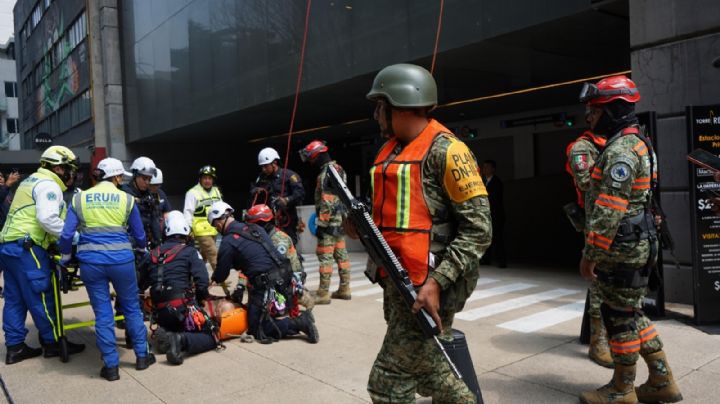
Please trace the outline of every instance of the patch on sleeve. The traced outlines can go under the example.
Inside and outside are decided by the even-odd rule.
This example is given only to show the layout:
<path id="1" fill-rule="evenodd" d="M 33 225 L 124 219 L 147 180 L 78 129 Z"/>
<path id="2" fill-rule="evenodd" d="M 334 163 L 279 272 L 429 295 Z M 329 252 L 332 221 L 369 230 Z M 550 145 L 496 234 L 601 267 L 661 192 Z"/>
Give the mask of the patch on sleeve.
<path id="1" fill-rule="evenodd" d="M 572 159 L 573 161 L 573 165 L 576 171 L 584 171 L 589 169 L 588 155 L 586 154 L 575 154 L 577 155 L 573 155 Z"/>
<path id="2" fill-rule="evenodd" d="M 290 176 L 290 181 L 293 183 L 295 183 L 299 182 L 299 178 L 297 174 L 294 174 Z"/>
<path id="3" fill-rule="evenodd" d="M 287 247 L 283 244 L 281 244 L 277 246 L 277 250 L 280 254 L 284 256 L 287 252 Z"/>
<path id="4" fill-rule="evenodd" d="M 57 194 L 54 192 L 49 192 L 47 195 L 47 199 L 50 201 L 56 201 L 57 199 Z"/>
<path id="5" fill-rule="evenodd" d="M 620 183 L 625 181 L 630 177 L 631 173 L 631 169 L 629 165 L 625 162 L 617 162 L 612 165 L 610 169 L 610 173 L 612 180 L 616 182 L 620 182 Z"/>
<path id="6" fill-rule="evenodd" d="M 466 145 L 462 142 L 456 140 L 451 142 L 447 149 L 446 158 L 446 163 L 444 177 L 444 186 L 451 200 L 457 203 L 463 202 L 477 196 L 488 196 L 487 192 L 481 177 L 479 171 L 476 161 L 473 155 Z"/>

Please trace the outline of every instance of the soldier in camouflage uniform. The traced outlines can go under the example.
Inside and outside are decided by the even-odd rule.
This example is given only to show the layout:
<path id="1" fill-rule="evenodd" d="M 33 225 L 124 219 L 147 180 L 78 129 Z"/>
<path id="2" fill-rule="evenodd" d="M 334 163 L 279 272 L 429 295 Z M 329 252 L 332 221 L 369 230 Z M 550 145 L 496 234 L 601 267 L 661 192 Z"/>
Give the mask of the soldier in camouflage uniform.
<path id="1" fill-rule="evenodd" d="M 598 279 L 598 289 L 603 301 L 601 310 L 610 339 L 610 346 L 615 369 L 612 381 L 601 389 L 581 394 L 580 401 L 585 403 L 677 402 L 683 399 L 674 380 L 657 331 L 640 309 L 647 290 L 647 278 L 657 256 L 658 242 L 654 219 L 649 206 L 656 170 L 656 158 L 649 142 L 640 132 L 633 105 L 641 98 L 634 83 L 624 76 L 614 76 L 602 80 L 596 85 L 586 84 L 581 94 L 581 102 L 587 102 L 595 133 L 606 135 L 608 140 L 591 174 L 593 181 L 588 197 L 586 228 L 587 236 L 579 271 L 587 279 Z M 635 389 L 634 384 L 637 361 L 640 355 L 647 362 L 649 373 L 648 381 Z"/>
<path id="2" fill-rule="evenodd" d="M 274 218 L 273 211 L 267 205 L 259 204 L 251 207 L 247 212 L 245 218 L 245 222 L 258 224 L 264 228 L 270 237 L 273 244 L 280 254 L 289 260 L 291 268 L 293 272 L 304 272 L 303 266 L 290 236 L 277 227 L 273 220 Z M 314 299 L 307 293 L 303 293 L 299 302 L 303 306 L 310 312 L 314 306 Z"/>
<path id="3" fill-rule="evenodd" d="M 384 136 L 389 139 L 381 149 L 371 171 L 373 187 L 373 219 L 406 270 L 418 293 L 414 311 L 424 307 L 442 329 L 440 338 L 447 341 L 452 340 L 451 329 L 455 313 L 461 311 L 478 280 L 480 258 L 490 244 L 492 229 L 487 192 L 481 179 L 475 158 L 465 144 L 457 139 L 449 130 L 426 115 L 437 103 L 437 91 L 435 81 L 427 70 L 411 64 L 397 64 L 385 68 L 379 72 L 367 97 L 376 103 L 375 117 Z M 417 394 L 432 397 L 435 403 L 475 403 L 476 398 L 463 381 L 456 378 L 432 340 L 425 337 L 417 321 L 392 282 L 380 281 L 384 288 L 384 314 L 387 325 L 387 332 L 369 376 L 368 391 L 374 403 L 413 403 Z"/>
<path id="4" fill-rule="evenodd" d="M 566 170 L 573 178 L 577 196 L 577 205 L 580 209 L 584 209 L 586 205 L 590 205 L 593 201 L 587 202 L 588 192 L 591 185 L 591 174 L 601 150 L 605 147 L 606 140 L 604 136 L 594 134 L 590 131 L 585 131 L 581 136 L 567 146 L 566 153 L 567 157 Z M 588 314 L 590 318 L 590 327 L 591 335 L 588 355 L 595 362 L 602 366 L 610 368 L 614 367 L 607 339 L 607 332 L 603 324 L 600 309 L 602 301 L 599 293 L 597 280 L 593 280 L 589 290 Z M 571 220 L 578 231 L 584 232 L 585 226 L 584 220 L 585 214 Z M 595 123 L 590 120 L 591 117 L 589 113 L 586 120 L 593 127 Z"/>
<path id="5" fill-rule="evenodd" d="M 316 252 L 319 262 L 320 282 L 319 287 L 315 295 L 315 304 L 330 304 L 330 298 L 351 300 L 351 290 L 350 286 L 351 274 L 351 266 L 347 251 L 342 225 L 343 215 L 343 207 L 334 191 L 330 189 L 325 180 L 327 167 L 332 164 L 345 181 L 346 176 L 342 167 L 329 157 L 327 146 L 323 142 L 316 140 L 310 143 L 300 151 L 301 159 L 319 169 L 314 197 L 317 219 L 317 245 Z M 330 294 L 329 289 L 333 267 L 333 260 L 338 264 L 340 283 L 338 290 Z"/>

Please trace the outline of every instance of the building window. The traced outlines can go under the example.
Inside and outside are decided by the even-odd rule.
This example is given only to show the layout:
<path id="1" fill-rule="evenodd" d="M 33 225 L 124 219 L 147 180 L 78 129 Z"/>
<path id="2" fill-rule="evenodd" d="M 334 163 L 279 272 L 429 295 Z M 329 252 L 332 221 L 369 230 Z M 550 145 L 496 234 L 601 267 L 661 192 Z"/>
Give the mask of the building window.
<path id="1" fill-rule="evenodd" d="M 33 29 L 37 26 L 41 19 L 43 15 L 43 11 L 44 9 L 42 4 L 38 3 L 34 9 L 32 13 L 31 22 L 32 20 L 32 27 Z"/>
<path id="2" fill-rule="evenodd" d="M 8 81 L 4 82 L 5 86 L 5 93 L 6 97 L 17 97 L 17 89 L 16 82 L 6 82 Z"/>
<path id="3" fill-rule="evenodd" d="M 87 31 L 86 26 L 86 16 L 84 12 L 72 25 L 69 29 L 66 35 L 69 39 L 69 48 L 74 49 L 86 36 Z"/>
<path id="4" fill-rule="evenodd" d="M 7 120 L 6 118 L 7 129 L 8 133 L 19 133 L 18 123 L 18 119 L 12 118 L 8 118 Z"/>

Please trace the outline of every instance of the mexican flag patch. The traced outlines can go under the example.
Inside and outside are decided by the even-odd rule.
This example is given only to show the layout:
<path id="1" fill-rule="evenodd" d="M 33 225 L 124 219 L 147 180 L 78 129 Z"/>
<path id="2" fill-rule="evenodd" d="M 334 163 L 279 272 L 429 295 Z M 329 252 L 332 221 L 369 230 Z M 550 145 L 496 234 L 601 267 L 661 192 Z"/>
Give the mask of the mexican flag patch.
<path id="1" fill-rule="evenodd" d="M 573 163 L 576 170 L 586 170 L 589 168 L 588 157 L 586 154 L 578 154 L 573 156 Z"/>

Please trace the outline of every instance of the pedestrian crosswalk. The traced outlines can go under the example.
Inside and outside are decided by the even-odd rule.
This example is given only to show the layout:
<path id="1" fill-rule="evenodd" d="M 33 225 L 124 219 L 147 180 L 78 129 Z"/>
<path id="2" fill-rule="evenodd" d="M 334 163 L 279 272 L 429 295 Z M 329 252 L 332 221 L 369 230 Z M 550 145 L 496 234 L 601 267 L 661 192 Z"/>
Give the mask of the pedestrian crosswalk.
<path id="1" fill-rule="evenodd" d="M 495 318 L 502 319 L 494 325 L 501 328 L 522 333 L 537 332 L 582 317 L 584 308 L 583 290 L 558 287 L 550 287 L 528 282 L 481 277 L 478 281 L 475 289 L 467 300 L 464 310 L 456 315 L 456 321 L 472 322 L 482 320 L 493 322 Z M 382 302 L 382 287 L 370 283 L 363 273 L 366 265 L 366 256 L 361 254 L 351 254 L 351 284 L 353 301 L 369 298 L 373 301 Z M 305 256 L 304 266 L 307 273 L 306 287 L 314 291 L 319 280 L 317 257 Z M 335 268 L 332 278 L 331 288 L 336 288 L 340 282 Z"/>

